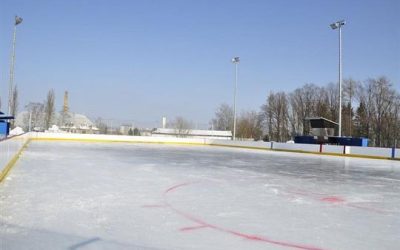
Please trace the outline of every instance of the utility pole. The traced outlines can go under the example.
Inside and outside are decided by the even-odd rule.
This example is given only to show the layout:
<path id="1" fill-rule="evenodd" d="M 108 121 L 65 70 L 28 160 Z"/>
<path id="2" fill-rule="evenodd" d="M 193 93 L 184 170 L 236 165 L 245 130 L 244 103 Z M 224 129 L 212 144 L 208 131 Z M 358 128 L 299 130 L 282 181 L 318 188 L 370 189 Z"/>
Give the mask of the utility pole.
<path id="1" fill-rule="evenodd" d="M 234 57 L 231 62 L 235 64 L 235 77 L 234 94 L 234 105 L 233 110 L 234 114 L 233 127 L 233 140 L 237 139 L 236 138 L 236 100 L 237 90 L 238 72 L 238 65 L 240 61 L 240 58 L 238 57 Z"/>

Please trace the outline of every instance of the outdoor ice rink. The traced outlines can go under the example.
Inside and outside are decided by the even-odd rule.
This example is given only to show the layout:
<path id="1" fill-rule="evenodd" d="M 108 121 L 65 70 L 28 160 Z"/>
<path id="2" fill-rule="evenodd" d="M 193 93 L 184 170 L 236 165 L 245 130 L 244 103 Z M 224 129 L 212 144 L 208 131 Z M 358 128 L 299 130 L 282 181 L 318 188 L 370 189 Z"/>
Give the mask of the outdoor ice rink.
<path id="1" fill-rule="evenodd" d="M 8 176 L 0 185 L 0 249 L 213 249 L 383 249 L 399 249 L 400 241 L 400 161 L 391 161 L 277 152 L 210 146 L 187 146 L 154 144 L 58 142 L 32 141 Z"/>

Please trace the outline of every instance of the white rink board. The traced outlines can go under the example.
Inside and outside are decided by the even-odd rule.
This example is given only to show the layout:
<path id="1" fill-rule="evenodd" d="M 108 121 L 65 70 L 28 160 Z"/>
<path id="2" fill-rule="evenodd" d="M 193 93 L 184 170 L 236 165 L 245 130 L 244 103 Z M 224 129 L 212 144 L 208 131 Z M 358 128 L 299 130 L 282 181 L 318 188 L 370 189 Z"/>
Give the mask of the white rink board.
<path id="1" fill-rule="evenodd" d="M 314 144 L 303 144 L 285 143 L 281 143 L 273 142 L 273 149 L 290 150 L 298 150 L 310 152 L 319 152 L 320 145 Z"/>
<path id="2" fill-rule="evenodd" d="M 351 147 L 350 152 L 352 154 L 359 155 L 363 155 L 374 156 L 390 158 L 391 157 L 392 149 L 390 148 L 386 148 L 368 147 Z"/>
<path id="3" fill-rule="evenodd" d="M 233 146 L 242 147 L 257 148 L 261 148 L 270 149 L 271 145 L 271 143 L 270 142 L 256 141 L 238 141 L 224 140 L 220 140 L 206 139 L 205 142 L 205 144 L 214 145 Z"/>
<path id="4" fill-rule="evenodd" d="M 344 146 L 327 145 L 323 145 L 323 149 L 322 147 L 323 152 L 329 153 L 342 154 L 343 154 Z M 346 148 L 348 148 L 347 146 Z"/>

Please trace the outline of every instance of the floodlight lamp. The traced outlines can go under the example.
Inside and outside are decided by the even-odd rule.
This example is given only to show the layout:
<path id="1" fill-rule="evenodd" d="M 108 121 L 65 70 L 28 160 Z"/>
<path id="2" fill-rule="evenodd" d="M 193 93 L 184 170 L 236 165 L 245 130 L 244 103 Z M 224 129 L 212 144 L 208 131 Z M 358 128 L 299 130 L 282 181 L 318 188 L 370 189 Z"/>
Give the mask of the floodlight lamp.
<path id="1" fill-rule="evenodd" d="M 23 19 L 21 17 L 15 16 L 15 25 L 17 25 L 21 23 L 22 23 Z"/>
<path id="2" fill-rule="evenodd" d="M 232 63 L 239 63 L 240 59 L 239 57 L 236 57 L 232 58 Z"/>
<path id="3" fill-rule="evenodd" d="M 330 26 L 332 29 L 336 29 L 341 27 L 342 26 L 346 24 L 345 20 L 341 20 L 339 21 L 338 21 L 334 23 L 330 24 Z"/>

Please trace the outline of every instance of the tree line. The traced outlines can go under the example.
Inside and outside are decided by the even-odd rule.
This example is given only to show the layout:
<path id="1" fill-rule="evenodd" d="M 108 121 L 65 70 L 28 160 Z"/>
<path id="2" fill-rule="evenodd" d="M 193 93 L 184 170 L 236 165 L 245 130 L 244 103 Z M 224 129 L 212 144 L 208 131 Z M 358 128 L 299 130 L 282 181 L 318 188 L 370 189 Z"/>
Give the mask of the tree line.
<path id="1" fill-rule="evenodd" d="M 306 118 L 311 117 L 323 117 L 336 122 L 338 121 L 339 107 L 339 95 L 338 84 L 330 83 L 324 86 L 319 86 L 309 83 L 288 93 L 283 91 L 271 92 L 267 95 L 265 103 L 261 106 L 259 111 L 249 111 L 239 114 L 237 121 L 237 129 L 236 133 L 238 138 L 246 138 L 261 139 L 283 142 L 291 140 L 297 135 L 309 135 L 310 128 Z M 386 76 L 370 78 L 362 82 L 350 78 L 343 81 L 342 96 L 342 136 L 365 137 L 369 139 L 370 146 L 387 147 L 393 147 L 400 138 L 400 95 Z M 211 122 L 213 128 L 223 130 L 233 130 L 233 110 L 228 104 L 221 104 L 217 109 L 214 117 Z"/>
<path id="2" fill-rule="evenodd" d="M 55 124 L 55 120 L 57 119 L 55 109 L 55 94 L 53 89 L 49 89 L 46 99 L 42 102 L 29 102 L 25 107 L 27 112 L 23 116 L 24 130 L 28 131 L 30 123 L 32 129 L 36 127 L 36 128 L 47 129 L 53 124 Z M 10 114 L 16 118 L 18 113 L 19 103 L 18 97 L 19 99 L 18 89 L 16 85 L 13 89 L 11 98 L 10 103 Z M 14 128 L 15 126 L 15 120 L 11 120 L 11 127 Z M 1 100 L 0 102 L 0 109 L 1 107 Z"/>
<path id="3" fill-rule="evenodd" d="M 50 89 L 47 94 L 46 99 L 42 102 L 32 102 L 28 103 L 25 107 L 27 112 L 23 116 L 23 123 L 25 126 L 24 130 L 29 131 L 29 123 L 32 129 L 39 128 L 45 130 L 49 129 L 53 124 L 57 124 L 57 120 L 55 108 L 55 94 L 53 89 Z"/>

